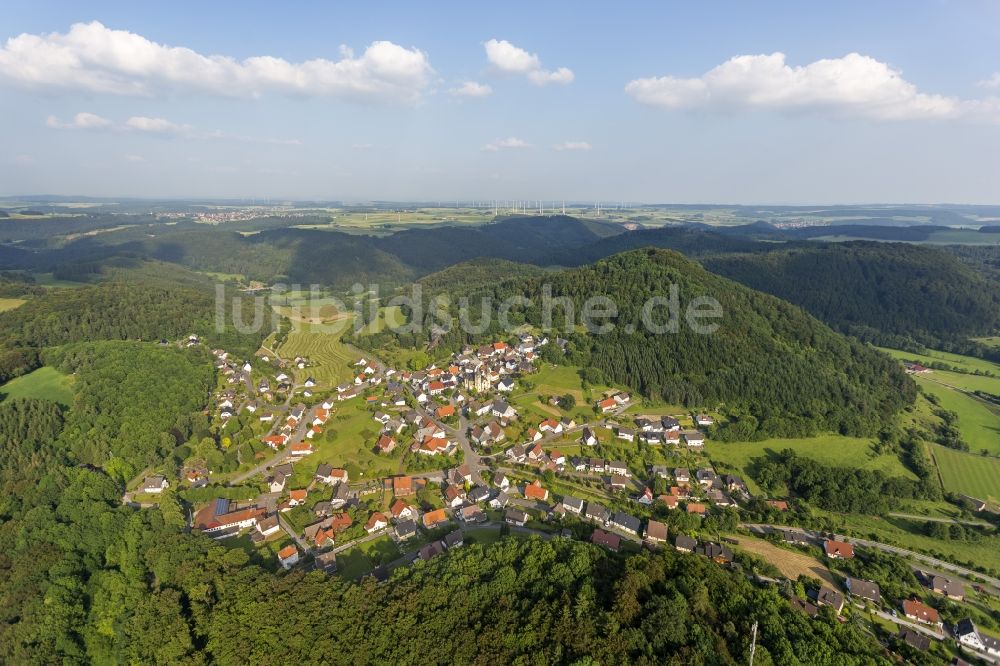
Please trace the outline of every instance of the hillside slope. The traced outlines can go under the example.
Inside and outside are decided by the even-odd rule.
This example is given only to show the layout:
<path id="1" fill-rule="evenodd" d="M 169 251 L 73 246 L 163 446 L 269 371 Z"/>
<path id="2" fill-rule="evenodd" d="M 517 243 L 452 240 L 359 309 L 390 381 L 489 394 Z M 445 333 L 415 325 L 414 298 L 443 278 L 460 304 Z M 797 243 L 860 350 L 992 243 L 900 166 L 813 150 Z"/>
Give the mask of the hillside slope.
<path id="1" fill-rule="evenodd" d="M 917 245 L 850 242 L 801 247 L 764 253 L 709 257 L 703 262 L 709 270 L 799 305 L 837 330 L 869 338 L 878 333 L 910 337 L 922 343 L 989 333 L 1000 324 L 1000 284 L 982 277 L 947 253 Z"/>
<path id="2" fill-rule="evenodd" d="M 546 284 L 554 297 L 570 297 L 577 313 L 586 299 L 605 294 L 617 304 L 618 314 L 607 320 L 616 326 L 607 334 L 569 333 L 569 362 L 597 372 L 593 379 L 629 385 L 642 394 L 675 404 L 720 406 L 735 418 L 733 437 L 741 439 L 808 434 L 824 429 L 849 434 L 872 434 L 887 418 L 914 399 L 915 387 L 893 360 L 862 344 L 840 336 L 796 306 L 715 275 L 674 251 L 648 249 L 619 254 L 590 266 L 539 277 L 520 279 L 474 293 L 492 296 L 496 302 L 516 294 L 533 300 L 533 304 L 516 315 L 536 326 L 542 325 L 541 293 Z M 675 333 L 653 334 L 639 324 L 642 305 L 651 296 L 668 294 L 669 285 L 678 285 L 681 319 Z M 716 333 L 699 334 L 684 324 L 684 312 L 693 299 L 706 296 L 716 299 L 723 311 Z M 453 329 L 443 342 L 452 346 L 472 340 Z M 555 308 L 554 327 L 566 331 L 561 308 Z M 496 323 L 488 335 L 504 335 Z M 659 308 L 659 324 L 666 310 Z"/>

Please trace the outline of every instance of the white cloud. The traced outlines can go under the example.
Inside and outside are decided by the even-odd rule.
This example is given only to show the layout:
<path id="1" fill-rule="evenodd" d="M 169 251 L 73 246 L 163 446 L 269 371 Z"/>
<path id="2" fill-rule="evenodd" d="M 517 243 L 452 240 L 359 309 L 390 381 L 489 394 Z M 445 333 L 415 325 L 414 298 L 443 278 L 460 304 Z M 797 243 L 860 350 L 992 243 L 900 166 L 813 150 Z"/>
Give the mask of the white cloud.
<path id="1" fill-rule="evenodd" d="M 750 109 L 795 110 L 819 109 L 884 120 L 923 119 L 945 119 L 966 116 L 988 116 L 1000 111 L 998 100 L 962 100 L 958 98 L 920 92 L 914 84 L 903 79 L 900 72 L 889 65 L 864 55 L 852 53 L 840 58 L 819 60 L 803 66 L 789 66 L 782 52 L 768 55 L 746 55 L 736 56 L 696 78 L 679 78 L 671 76 L 636 79 L 626 85 L 625 91 L 640 103 L 667 109 L 703 108 L 721 110 Z"/>
<path id="2" fill-rule="evenodd" d="M 565 85 L 571 83 L 574 79 L 574 73 L 569 69 L 565 67 L 561 67 L 553 71 L 537 70 L 529 73 L 528 77 L 531 82 L 537 85 L 546 85 L 550 83 Z"/>
<path id="3" fill-rule="evenodd" d="M 75 115 L 72 120 L 65 122 L 60 121 L 56 116 L 52 115 L 48 116 L 46 123 L 48 127 L 60 129 L 105 129 L 112 125 L 111 121 L 98 115 L 87 112 L 80 112 Z"/>
<path id="4" fill-rule="evenodd" d="M 557 151 L 588 151 L 592 149 L 592 145 L 587 142 L 581 141 L 567 141 L 562 143 L 556 144 L 552 147 Z"/>
<path id="5" fill-rule="evenodd" d="M 1000 87 L 1000 72 L 998 72 L 993 74 L 991 78 L 979 82 L 978 85 L 991 88 Z"/>
<path id="6" fill-rule="evenodd" d="M 465 81 L 460 87 L 454 88 L 449 91 L 452 95 L 468 97 L 485 97 L 491 95 L 493 91 L 489 85 L 483 84 L 473 81 Z"/>
<path id="7" fill-rule="evenodd" d="M 132 154 L 128 154 L 123 157 L 126 161 L 134 163 L 140 163 L 145 162 L 145 158 L 139 155 Z"/>
<path id="8" fill-rule="evenodd" d="M 158 134 L 185 136 L 190 136 L 193 130 L 190 125 L 181 125 L 162 118 L 154 118 L 142 116 L 134 116 L 127 119 L 124 124 L 126 128 L 137 131 Z"/>
<path id="9" fill-rule="evenodd" d="M 502 139 L 498 139 L 484 146 L 481 150 L 488 151 L 497 151 L 505 149 L 521 149 L 530 147 L 530 144 L 521 139 L 513 137 Z"/>
<path id="10" fill-rule="evenodd" d="M 417 49 L 408 49 L 388 41 L 375 41 L 359 56 L 342 46 L 339 60 L 317 58 L 297 63 L 271 56 L 255 56 L 240 60 L 225 55 L 204 55 L 188 48 L 162 45 L 128 31 L 111 29 L 95 21 L 73 24 L 68 32 L 37 35 L 25 33 L 7 40 L 0 50 L 0 79 L 27 87 L 74 89 L 97 93 L 146 96 L 172 91 L 208 93 L 231 96 L 258 96 L 268 93 L 279 93 L 415 103 L 429 84 L 433 71 L 425 54 Z"/>
<path id="11" fill-rule="evenodd" d="M 98 130 L 145 133 L 167 137 L 200 140 L 219 140 L 278 145 L 301 145 L 299 139 L 286 139 L 264 138 L 226 133 L 220 130 L 200 131 L 188 124 L 179 124 L 163 118 L 140 116 L 133 116 L 120 123 L 92 114 L 84 112 L 76 114 L 70 122 L 63 122 L 51 114 L 46 121 L 47 126 L 58 129 L 89 130 Z"/>
<path id="12" fill-rule="evenodd" d="M 572 71 L 564 66 L 552 71 L 543 69 L 541 61 L 538 56 L 512 44 L 505 40 L 490 39 L 484 45 L 488 61 L 497 71 L 508 74 L 523 74 L 535 85 L 543 86 L 552 83 L 565 85 L 570 83 L 575 79 Z"/>

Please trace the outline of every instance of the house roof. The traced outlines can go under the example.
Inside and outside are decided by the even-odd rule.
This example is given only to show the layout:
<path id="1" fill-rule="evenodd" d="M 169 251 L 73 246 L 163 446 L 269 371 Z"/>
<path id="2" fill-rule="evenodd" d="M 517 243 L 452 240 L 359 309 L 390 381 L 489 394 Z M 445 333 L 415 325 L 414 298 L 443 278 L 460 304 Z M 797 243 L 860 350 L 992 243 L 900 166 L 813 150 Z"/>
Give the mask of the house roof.
<path id="1" fill-rule="evenodd" d="M 524 512 L 520 510 L 511 508 L 506 510 L 505 515 L 505 519 L 509 519 L 518 522 L 526 522 L 528 519 L 528 515 Z"/>
<path id="2" fill-rule="evenodd" d="M 637 518 L 623 512 L 615 512 L 611 520 L 612 523 L 622 528 L 637 532 L 641 529 L 641 521 Z"/>
<path id="3" fill-rule="evenodd" d="M 873 601 L 877 603 L 880 601 L 880 589 L 878 584 L 867 580 L 853 578 L 849 577 L 846 582 L 848 590 L 854 595 Z"/>
<path id="4" fill-rule="evenodd" d="M 668 534 L 667 525 L 661 522 L 653 520 L 649 520 L 647 524 L 646 533 L 647 538 L 653 539 L 661 541 L 666 541 Z"/>
<path id="5" fill-rule="evenodd" d="M 365 528 L 366 530 L 370 530 L 375 528 L 376 524 L 380 522 L 384 523 L 388 523 L 386 516 L 380 512 L 376 512 L 371 515 L 366 523 Z"/>
<path id="6" fill-rule="evenodd" d="M 909 645 L 921 651 L 927 651 L 930 647 L 930 638 L 908 627 L 901 627 L 899 634 L 899 638 Z"/>
<path id="7" fill-rule="evenodd" d="M 391 506 L 390 511 L 393 516 L 397 518 L 405 511 L 409 508 L 409 505 L 402 501 L 403 500 L 396 499 Z"/>
<path id="8" fill-rule="evenodd" d="M 618 535 L 599 529 L 595 529 L 591 538 L 592 543 L 605 547 L 617 552 L 620 546 L 621 539 Z"/>
<path id="9" fill-rule="evenodd" d="M 904 600 L 902 604 L 903 611 L 906 616 L 915 618 L 920 621 L 932 624 L 937 624 L 940 620 L 939 614 L 937 610 L 917 600 Z"/>
<path id="10" fill-rule="evenodd" d="M 424 514 L 423 518 L 424 526 L 429 527 L 448 521 L 447 513 L 442 509 L 437 509 Z"/>
<path id="11" fill-rule="evenodd" d="M 278 557 L 282 560 L 287 559 L 297 554 L 297 550 L 294 544 L 290 544 L 282 549 L 278 552 Z"/>
<path id="12" fill-rule="evenodd" d="M 692 550 L 698 545 L 696 539 L 686 535 L 680 534 L 675 539 L 675 547 L 679 549 Z"/>
<path id="13" fill-rule="evenodd" d="M 837 557 L 847 559 L 854 557 L 854 552 L 853 545 L 845 542 L 831 540 L 827 540 L 824 544 L 826 554 L 831 557 Z"/>
<path id="14" fill-rule="evenodd" d="M 818 590 L 816 598 L 817 602 L 831 606 L 838 610 L 843 607 L 844 602 L 844 598 L 842 594 L 829 588 L 822 587 Z"/>
<path id="15" fill-rule="evenodd" d="M 540 482 L 538 480 L 526 485 L 524 491 L 525 497 L 529 499 L 544 500 L 548 498 L 548 491 L 541 486 Z"/>

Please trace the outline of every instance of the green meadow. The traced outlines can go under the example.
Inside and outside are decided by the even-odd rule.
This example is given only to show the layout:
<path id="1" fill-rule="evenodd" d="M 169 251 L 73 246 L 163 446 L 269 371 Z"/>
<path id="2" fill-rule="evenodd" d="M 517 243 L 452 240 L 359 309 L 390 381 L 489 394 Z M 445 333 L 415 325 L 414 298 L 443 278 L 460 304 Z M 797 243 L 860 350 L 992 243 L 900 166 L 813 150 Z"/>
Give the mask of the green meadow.
<path id="1" fill-rule="evenodd" d="M 0 394 L 5 394 L 7 399 L 32 398 L 52 401 L 69 407 L 73 403 L 72 377 L 63 374 L 54 368 L 46 366 L 21 377 L 16 378 L 8 382 L 0 388 Z"/>

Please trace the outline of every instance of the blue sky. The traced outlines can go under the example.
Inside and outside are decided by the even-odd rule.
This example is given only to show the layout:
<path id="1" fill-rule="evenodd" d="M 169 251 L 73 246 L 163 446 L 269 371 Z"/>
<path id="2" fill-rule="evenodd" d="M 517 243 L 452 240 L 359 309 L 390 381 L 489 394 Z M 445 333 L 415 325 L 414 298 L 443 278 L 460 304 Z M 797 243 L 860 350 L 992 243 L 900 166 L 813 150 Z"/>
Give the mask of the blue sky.
<path id="1" fill-rule="evenodd" d="M 763 203 L 944 202 L 1000 203 L 1000 4 L 987 2 L 868 2 L 814 8 L 803 3 L 569 3 L 377 3 L 202 3 L 33 2 L 0 4 L 0 139 L 0 194 L 33 194 L 374 199 L 507 199 Z"/>

